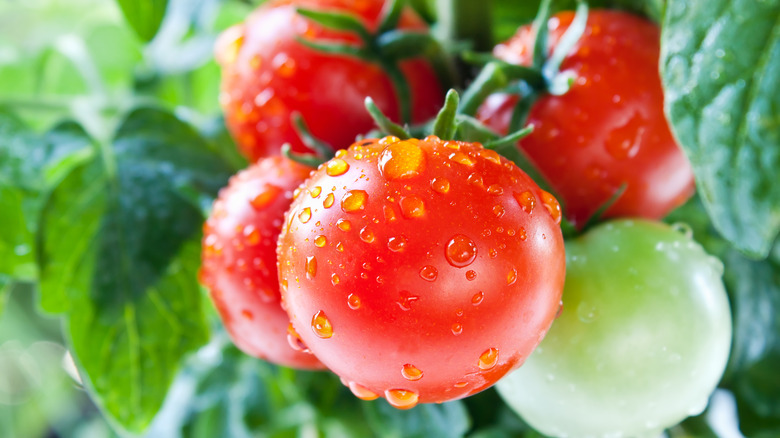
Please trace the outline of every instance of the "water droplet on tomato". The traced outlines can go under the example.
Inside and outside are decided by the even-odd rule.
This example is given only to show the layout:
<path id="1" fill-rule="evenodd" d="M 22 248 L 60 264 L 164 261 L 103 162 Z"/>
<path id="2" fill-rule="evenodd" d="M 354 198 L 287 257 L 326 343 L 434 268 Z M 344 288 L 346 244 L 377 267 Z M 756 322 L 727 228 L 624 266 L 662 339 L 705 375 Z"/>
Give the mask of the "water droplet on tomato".
<path id="1" fill-rule="evenodd" d="M 507 285 L 511 285 L 515 283 L 517 279 L 518 274 L 516 268 L 512 267 L 507 275 Z"/>
<path id="2" fill-rule="evenodd" d="M 388 239 L 388 249 L 394 252 L 400 252 L 404 250 L 407 244 L 407 239 L 402 236 L 395 236 Z"/>
<path id="3" fill-rule="evenodd" d="M 391 405 L 399 409 L 410 409 L 415 406 L 418 402 L 419 397 L 418 394 L 410 390 L 398 389 L 390 389 L 385 391 L 385 398 Z"/>
<path id="4" fill-rule="evenodd" d="M 341 206 L 342 210 L 348 213 L 358 212 L 364 210 L 368 199 L 368 193 L 362 190 L 351 190 L 346 193 L 341 202 Z"/>
<path id="5" fill-rule="evenodd" d="M 468 382 L 462 381 L 463 382 L 458 382 L 454 384 L 454 387 L 458 388 L 462 388 L 467 386 L 468 384 Z"/>
<path id="6" fill-rule="evenodd" d="M 421 278 L 428 281 L 434 281 L 437 279 L 438 273 L 437 269 L 435 267 L 428 265 L 423 266 L 419 272 Z"/>
<path id="7" fill-rule="evenodd" d="M 383 211 L 384 217 L 386 222 L 391 223 L 396 221 L 397 219 L 396 214 L 392 206 L 390 205 L 384 205 L 383 207 Z"/>
<path id="8" fill-rule="evenodd" d="M 505 210 L 503 206 L 499 204 L 496 204 L 492 209 L 493 214 L 498 218 L 500 218 L 505 214 Z"/>
<path id="9" fill-rule="evenodd" d="M 256 210 L 261 210 L 265 208 L 270 204 L 282 193 L 282 189 L 278 187 L 268 184 L 266 184 L 263 190 L 250 200 L 250 205 Z"/>
<path id="10" fill-rule="evenodd" d="M 307 256 L 306 261 L 306 275 L 307 279 L 312 280 L 316 276 L 317 268 L 317 261 L 315 256 Z"/>
<path id="11" fill-rule="evenodd" d="M 455 334 L 456 336 L 461 334 L 463 330 L 463 328 L 462 324 L 458 323 L 453 323 L 451 327 L 451 330 L 454 336 Z"/>
<path id="12" fill-rule="evenodd" d="M 272 66 L 277 72 L 280 76 L 286 78 L 291 76 L 295 73 L 296 67 L 296 63 L 295 59 L 290 57 L 285 53 L 282 52 L 277 54 L 272 61 Z"/>
<path id="13" fill-rule="evenodd" d="M 333 333 L 333 328 L 330 322 L 327 317 L 323 311 L 319 311 L 313 316 L 311 326 L 314 334 L 321 338 L 326 339 L 332 337 Z"/>
<path id="14" fill-rule="evenodd" d="M 404 217 L 408 219 L 420 218 L 425 215 L 425 206 L 423 201 L 417 196 L 413 195 L 406 197 L 402 197 L 399 202 L 401 212 Z"/>
<path id="15" fill-rule="evenodd" d="M 400 141 L 386 146 L 379 156 L 377 163 L 380 174 L 388 180 L 405 179 L 413 178 L 424 171 L 426 162 L 424 153 L 420 147 L 409 141 Z"/>
<path id="16" fill-rule="evenodd" d="M 295 330 L 291 322 L 287 330 L 287 337 L 288 343 L 292 349 L 300 352 L 309 353 L 310 351 L 303 341 L 300 336 Z"/>
<path id="17" fill-rule="evenodd" d="M 469 265 L 476 259 L 477 253 L 477 248 L 475 243 L 467 236 L 460 234 L 453 237 L 447 244 L 445 252 L 445 258 L 452 266 L 459 267 L 464 267 Z"/>
<path id="18" fill-rule="evenodd" d="M 458 152 L 454 152 L 450 154 L 448 158 L 453 161 L 460 164 L 464 165 L 468 167 L 474 167 L 475 163 L 473 159 L 467 155 L 459 151 Z"/>
<path id="19" fill-rule="evenodd" d="M 431 182 L 431 187 L 434 191 L 438 193 L 445 194 L 450 190 L 450 183 L 447 179 L 442 177 L 437 177 L 439 178 L 434 178 Z"/>
<path id="20" fill-rule="evenodd" d="M 359 235 L 360 239 L 366 243 L 370 243 L 374 242 L 375 238 L 373 231 L 372 231 L 366 226 L 360 230 Z"/>
<path id="21" fill-rule="evenodd" d="M 327 240 L 326 236 L 322 235 L 319 235 L 315 237 L 314 242 L 315 246 L 322 248 L 323 247 L 327 244 Z"/>
<path id="22" fill-rule="evenodd" d="M 342 219 L 338 219 L 336 223 L 337 226 L 340 230 L 345 231 L 349 231 L 351 228 L 351 222 L 348 220 Z"/>
<path id="23" fill-rule="evenodd" d="M 547 191 L 541 190 L 541 201 L 553 219 L 556 225 L 561 223 L 562 215 L 561 209 L 560 205 L 555 197 Z"/>
<path id="24" fill-rule="evenodd" d="M 323 207 L 327 209 L 328 208 L 329 208 L 333 205 L 335 198 L 333 194 L 334 193 L 329 193 L 325 198 L 323 201 Z"/>
<path id="25" fill-rule="evenodd" d="M 503 194 L 503 188 L 498 184 L 494 184 L 490 186 L 489 186 L 487 190 L 489 194 L 496 196 Z"/>
<path id="26" fill-rule="evenodd" d="M 411 304 L 419 299 L 419 297 L 415 296 L 409 296 L 403 295 L 399 301 L 397 302 L 399 306 L 402 310 L 407 311 L 411 310 Z"/>
<path id="27" fill-rule="evenodd" d="M 306 223 L 311 219 L 311 208 L 307 207 L 305 208 L 299 212 L 298 217 L 301 222 L 305 224 Z"/>
<path id="28" fill-rule="evenodd" d="M 326 173 L 330 176 L 339 176 L 345 173 L 349 170 L 349 164 L 344 160 L 340 158 L 334 158 L 329 161 L 326 165 Z"/>
<path id="29" fill-rule="evenodd" d="M 355 293 L 351 294 L 347 297 L 348 305 L 351 309 L 356 310 L 360 308 L 361 304 L 361 300 Z"/>
<path id="30" fill-rule="evenodd" d="M 482 370 L 488 370 L 494 368 L 498 361 L 499 350 L 495 348 L 489 348 L 480 355 L 478 363 L 478 367 Z"/>
<path id="31" fill-rule="evenodd" d="M 531 213 L 535 205 L 536 201 L 535 196 L 529 191 L 525 191 L 521 193 L 514 193 L 513 195 L 516 200 L 523 210 L 527 212 L 527 213 Z"/>
<path id="32" fill-rule="evenodd" d="M 349 382 L 348 386 L 351 392 L 359 399 L 369 401 L 374 400 L 379 397 L 377 394 L 369 390 L 363 386 L 354 382 Z"/>
<path id="33" fill-rule="evenodd" d="M 253 320 L 254 317 L 251 311 L 245 309 L 241 312 L 244 317 L 249 320 Z"/>
<path id="34" fill-rule="evenodd" d="M 405 364 L 402 368 L 401 373 L 404 378 L 411 381 L 415 381 L 420 380 L 423 376 L 423 372 L 412 364 Z"/>
<path id="35" fill-rule="evenodd" d="M 473 295 L 471 300 L 472 304 L 476 306 L 480 304 L 484 299 L 484 293 L 481 291 Z"/>
<path id="36" fill-rule="evenodd" d="M 482 176 L 476 173 L 471 173 L 467 178 L 467 182 L 471 185 L 472 185 L 481 189 L 484 189 L 484 182 Z"/>
<path id="37" fill-rule="evenodd" d="M 477 275 L 476 271 L 472 270 L 470 270 L 466 272 L 466 279 L 470 281 L 472 281 L 476 279 Z"/>

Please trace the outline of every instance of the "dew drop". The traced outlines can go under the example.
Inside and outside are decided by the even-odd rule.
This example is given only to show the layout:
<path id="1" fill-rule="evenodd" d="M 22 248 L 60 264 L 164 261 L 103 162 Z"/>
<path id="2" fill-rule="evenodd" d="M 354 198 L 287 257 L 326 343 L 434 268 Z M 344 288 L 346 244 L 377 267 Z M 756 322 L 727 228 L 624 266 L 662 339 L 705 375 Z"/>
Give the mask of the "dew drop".
<path id="1" fill-rule="evenodd" d="M 399 409 L 410 409 L 415 406 L 418 402 L 419 397 L 418 394 L 410 390 L 398 389 L 390 389 L 385 391 L 385 397 L 389 404 Z"/>
<path id="2" fill-rule="evenodd" d="M 369 401 L 374 400 L 379 397 L 377 394 L 369 390 L 363 386 L 354 382 L 349 382 L 348 386 L 351 392 L 358 398 L 362 400 Z"/>
<path id="3" fill-rule="evenodd" d="M 292 324 L 293 323 L 289 323 L 287 331 L 287 337 L 288 343 L 292 349 L 297 351 L 304 352 L 309 352 L 308 347 L 304 343 L 300 336 L 295 330 Z"/>
<path id="4" fill-rule="evenodd" d="M 340 158 L 335 158 L 326 163 L 326 173 L 330 176 L 339 176 L 345 173 L 349 170 L 349 164 L 344 160 Z"/>
<path id="5" fill-rule="evenodd" d="M 298 217 L 301 222 L 305 224 L 306 223 L 311 219 L 311 208 L 307 207 L 303 209 L 303 210 L 299 212 Z"/>
<path id="6" fill-rule="evenodd" d="M 498 361 L 499 350 L 495 348 L 489 348 L 481 354 L 479 358 L 478 365 L 481 370 L 488 370 L 494 368 Z"/>
<path id="7" fill-rule="evenodd" d="M 455 334 L 456 336 L 461 334 L 463 330 L 463 328 L 462 324 L 458 323 L 453 323 L 451 327 L 451 330 L 454 336 Z"/>
<path id="8" fill-rule="evenodd" d="M 536 200 L 533 194 L 529 191 L 525 191 L 521 193 L 514 193 L 513 195 L 518 203 L 525 212 L 531 213 L 535 205 Z"/>
<path id="9" fill-rule="evenodd" d="M 561 223 L 562 215 L 561 209 L 560 205 L 555 197 L 547 191 L 541 190 L 541 201 L 557 225 Z"/>
<path id="10" fill-rule="evenodd" d="M 397 219 L 396 214 L 392 206 L 390 205 L 384 205 L 383 207 L 383 211 L 384 217 L 386 222 L 391 223 L 396 221 Z"/>
<path id="11" fill-rule="evenodd" d="M 481 304 L 484 299 L 484 293 L 481 291 L 473 295 L 471 300 L 472 304 L 476 306 L 480 304 Z"/>
<path id="12" fill-rule="evenodd" d="M 343 231 L 347 231 L 351 230 L 351 222 L 348 220 L 342 219 L 338 219 L 336 223 L 337 227 L 341 230 Z"/>
<path id="13" fill-rule="evenodd" d="M 400 301 L 398 301 L 398 305 L 402 310 L 407 311 L 411 310 L 411 304 L 419 299 L 419 297 L 413 296 L 402 296 Z"/>
<path id="14" fill-rule="evenodd" d="M 321 338 L 326 339 L 332 337 L 333 333 L 333 328 L 330 322 L 327 317 L 323 311 L 319 311 L 313 316 L 311 326 L 314 334 Z"/>
<path id="15" fill-rule="evenodd" d="M 446 246 L 445 257 L 448 262 L 453 266 L 458 267 L 464 267 L 469 265 L 476 259 L 477 253 L 477 248 L 475 243 L 468 237 L 459 233 L 451 239 Z"/>
<path id="16" fill-rule="evenodd" d="M 317 198 L 321 193 L 322 189 L 320 186 L 316 186 L 310 190 L 310 194 L 312 198 Z"/>
<path id="17" fill-rule="evenodd" d="M 317 268 L 317 261 L 315 256 L 308 256 L 306 259 L 306 275 L 307 279 L 312 280 L 316 276 Z"/>
<path id="18" fill-rule="evenodd" d="M 503 206 L 499 204 L 496 204 L 492 209 L 493 214 L 498 218 L 500 218 L 505 215 L 505 210 Z"/>
<path id="19" fill-rule="evenodd" d="M 360 308 L 361 304 L 361 300 L 355 293 L 349 295 L 347 299 L 348 303 L 348 305 L 351 309 L 356 310 Z"/>
<path id="20" fill-rule="evenodd" d="M 515 283 L 517 279 L 518 275 L 516 268 L 513 267 L 508 273 L 506 278 L 507 282 L 507 285 L 511 285 Z"/>
<path id="21" fill-rule="evenodd" d="M 361 190 L 351 190 L 346 193 L 341 202 L 341 206 L 342 210 L 348 213 L 358 212 L 364 210 L 368 199 L 368 195 L 365 191 Z"/>
<path id="22" fill-rule="evenodd" d="M 428 265 L 421 267 L 419 273 L 421 278 L 425 280 L 433 282 L 437 279 L 438 273 L 437 269 L 435 267 Z"/>
<path id="23" fill-rule="evenodd" d="M 403 197 L 401 198 L 399 203 L 402 215 L 407 219 L 422 218 L 425 214 L 425 206 L 422 200 L 417 196 L 411 195 L 413 196 Z"/>
<path id="24" fill-rule="evenodd" d="M 397 236 L 389 238 L 388 243 L 388 249 L 394 252 L 402 252 L 405 248 L 407 244 L 407 239 L 402 236 Z"/>
<path id="25" fill-rule="evenodd" d="M 344 252 L 344 244 L 343 246 L 342 242 L 337 242 L 336 246 L 336 250 L 339 252 Z"/>
<path id="26" fill-rule="evenodd" d="M 329 193 L 325 198 L 323 201 L 323 207 L 325 208 L 329 208 L 333 205 L 335 198 L 333 194 L 334 193 Z"/>
<path id="27" fill-rule="evenodd" d="M 504 190 L 503 189 L 499 184 L 494 184 L 489 186 L 487 190 L 489 194 L 496 196 L 502 195 Z"/>
<path id="28" fill-rule="evenodd" d="M 420 380 L 423 376 L 423 372 L 412 364 L 405 364 L 402 368 L 401 373 L 404 378 L 410 381 L 415 381 Z"/>
<path id="29" fill-rule="evenodd" d="M 473 167 L 475 164 L 474 160 L 467 155 L 459 151 L 450 154 L 448 158 L 453 161 L 460 164 L 464 165 L 468 167 Z"/>
<path id="30" fill-rule="evenodd" d="M 333 273 L 331 276 L 331 282 L 334 287 L 340 283 L 340 278 L 337 274 Z"/>
<path id="31" fill-rule="evenodd" d="M 375 241 L 375 236 L 373 232 L 366 226 L 361 229 L 359 233 L 359 236 L 361 240 L 367 243 L 371 243 Z"/>
<path id="32" fill-rule="evenodd" d="M 326 236 L 322 235 L 319 235 L 315 237 L 314 242 L 315 246 L 322 248 L 323 247 L 327 244 L 327 240 Z"/>
<path id="33" fill-rule="evenodd" d="M 379 157 L 377 162 L 379 171 L 382 176 L 388 180 L 407 179 L 415 177 L 424 171 L 426 163 L 425 159 L 425 155 L 422 149 L 414 143 L 407 141 L 400 141 L 389 145 L 384 148 Z"/>
<path id="34" fill-rule="evenodd" d="M 268 184 L 266 184 L 263 191 L 258 194 L 250 200 L 250 205 L 256 210 L 261 210 L 265 208 L 269 205 L 282 193 L 282 189 L 278 187 Z"/>
<path id="35" fill-rule="evenodd" d="M 690 225 L 686 223 L 680 222 L 676 222 L 671 225 L 671 228 L 675 231 L 684 235 L 688 239 L 693 239 L 693 231 Z"/>
<path id="36" fill-rule="evenodd" d="M 434 178 L 431 182 L 431 188 L 436 192 L 441 194 L 445 194 L 449 192 L 450 188 L 450 182 L 446 178 L 440 177 L 438 178 Z"/>
<path id="37" fill-rule="evenodd" d="M 470 270 L 466 272 L 466 278 L 468 281 L 472 281 L 476 279 L 477 275 L 476 271 L 472 270 Z"/>
<path id="38" fill-rule="evenodd" d="M 463 382 L 458 382 L 454 384 L 454 387 L 458 388 L 462 388 L 467 386 L 468 384 L 468 382 L 462 381 Z"/>

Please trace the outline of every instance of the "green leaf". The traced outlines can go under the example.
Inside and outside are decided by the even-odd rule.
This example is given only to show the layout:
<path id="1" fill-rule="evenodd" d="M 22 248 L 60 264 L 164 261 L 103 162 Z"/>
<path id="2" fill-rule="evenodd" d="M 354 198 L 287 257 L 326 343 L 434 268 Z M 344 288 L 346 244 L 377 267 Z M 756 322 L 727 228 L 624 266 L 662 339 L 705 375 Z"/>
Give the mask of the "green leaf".
<path id="1" fill-rule="evenodd" d="M 156 35 L 162 23 L 169 0 L 116 0 L 119 5 L 126 20 L 142 40 L 149 41 Z"/>
<path id="2" fill-rule="evenodd" d="M 706 2 L 690 2 L 683 0 L 670 0 L 666 9 L 662 37 L 661 68 L 665 94 L 666 111 L 674 132 L 693 167 L 700 195 L 717 230 L 738 249 L 753 257 L 766 257 L 780 229 L 780 187 L 777 183 L 777 170 L 780 166 L 780 69 L 780 0 L 737 2 L 722 0 Z"/>
<path id="3" fill-rule="evenodd" d="M 383 438 L 424 438 L 431 437 L 452 438 L 464 436 L 470 427 L 470 419 L 467 410 L 461 401 L 455 401 L 438 404 L 421 404 L 410 410 L 398 410 L 382 400 L 363 403 L 365 414 L 376 436 Z"/>
<path id="4" fill-rule="evenodd" d="M 65 312 L 67 336 L 87 387 L 96 402 L 110 419 L 126 430 L 138 433 L 147 426 L 159 408 L 184 355 L 204 343 L 208 336 L 197 277 L 202 213 L 231 173 L 230 168 L 199 134 L 168 112 L 154 109 L 137 109 L 127 116 L 118 130 L 112 144 L 102 146 L 92 159 L 81 163 L 65 177 L 52 193 L 43 211 L 40 230 L 41 307 L 50 312 Z"/>
<path id="5" fill-rule="evenodd" d="M 42 136 L 34 132 L 12 113 L 0 109 L 0 213 L 0 274 L 10 278 L 33 280 L 36 275 L 34 244 L 34 235 L 38 214 L 44 193 L 56 180 L 72 161 L 72 157 L 89 146 L 90 140 L 79 126 L 71 123 L 63 123 Z"/>
<path id="6" fill-rule="evenodd" d="M 724 278 L 729 289 L 733 308 L 734 336 L 730 361 L 725 380 L 726 384 L 734 393 L 741 417 L 740 428 L 746 436 L 754 436 L 769 426 L 780 429 L 780 375 L 777 371 L 780 367 L 780 264 L 768 260 L 762 261 L 749 260 L 732 250 L 725 258 L 726 269 Z"/>

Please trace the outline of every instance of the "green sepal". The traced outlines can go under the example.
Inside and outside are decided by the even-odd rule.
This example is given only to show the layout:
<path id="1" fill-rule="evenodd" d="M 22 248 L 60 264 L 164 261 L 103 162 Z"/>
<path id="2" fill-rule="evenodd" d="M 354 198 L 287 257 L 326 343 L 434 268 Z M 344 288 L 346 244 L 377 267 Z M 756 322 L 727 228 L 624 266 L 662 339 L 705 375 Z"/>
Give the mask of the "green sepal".
<path id="1" fill-rule="evenodd" d="M 456 117 L 459 100 L 459 95 L 454 89 L 450 89 L 446 95 L 444 104 L 434 120 L 433 129 L 433 134 L 441 139 L 446 140 L 454 139 L 457 130 Z"/>
<path id="2" fill-rule="evenodd" d="M 403 140 L 411 138 L 411 136 L 405 128 L 395 123 L 385 116 L 382 112 L 376 105 L 371 97 L 366 97 L 365 102 L 365 106 L 377 126 L 382 131 L 386 134 L 395 136 Z"/>
<path id="3" fill-rule="evenodd" d="M 335 12 L 326 12 L 303 8 L 296 8 L 297 13 L 327 28 L 340 31 L 350 32 L 359 36 L 364 42 L 369 43 L 374 39 L 371 33 L 356 17 L 350 14 Z"/>

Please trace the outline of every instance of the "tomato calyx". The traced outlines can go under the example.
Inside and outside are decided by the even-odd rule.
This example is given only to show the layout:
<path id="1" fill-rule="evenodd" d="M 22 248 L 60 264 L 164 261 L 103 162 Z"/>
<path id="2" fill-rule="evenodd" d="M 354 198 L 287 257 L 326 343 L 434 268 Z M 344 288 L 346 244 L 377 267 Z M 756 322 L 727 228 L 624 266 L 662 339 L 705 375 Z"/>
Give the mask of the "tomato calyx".
<path id="1" fill-rule="evenodd" d="M 316 168 L 320 164 L 332 158 L 335 153 L 330 145 L 314 136 L 310 131 L 302 115 L 298 112 L 293 112 L 290 117 L 293 127 L 305 146 L 317 153 L 315 154 L 294 152 L 290 144 L 286 143 L 281 146 L 281 151 L 282 155 L 291 160 L 301 164 Z"/>
<path id="2" fill-rule="evenodd" d="M 509 132 L 517 131 L 524 125 L 531 107 L 538 97 L 544 94 L 561 95 L 566 93 L 576 78 L 571 72 L 561 72 L 560 67 L 563 61 L 572 50 L 584 32 L 589 10 L 585 0 L 578 0 L 574 20 L 549 56 L 548 31 L 548 22 L 551 15 L 550 0 L 541 1 L 537 15 L 533 22 L 534 34 L 533 60 L 530 67 L 513 64 L 499 59 L 490 54 L 468 52 L 463 55 L 464 61 L 484 67 L 465 91 L 461 110 L 463 114 L 474 115 L 480 106 L 490 94 L 501 91 L 519 95 L 524 98 L 518 100 L 509 125 Z"/>
<path id="3" fill-rule="evenodd" d="M 422 56 L 428 60 L 440 82 L 445 86 L 455 83 L 455 71 L 442 46 L 436 38 L 426 33 L 398 30 L 397 26 L 406 1 L 394 0 L 387 3 L 383 11 L 376 31 L 372 32 L 356 17 L 348 13 L 296 8 L 297 13 L 327 28 L 353 34 L 359 38 L 360 44 L 312 41 L 304 38 L 296 38 L 300 43 L 312 49 L 327 53 L 343 55 L 356 58 L 379 65 L 389 76 L 400 103 L 401 120 L 406 124 L 412 121 L 412 103 L 410 86 L 399 65 L 401 60 Z"/>

